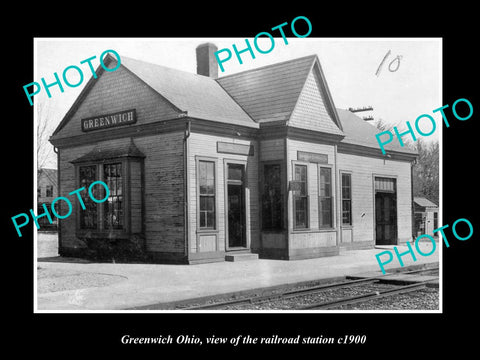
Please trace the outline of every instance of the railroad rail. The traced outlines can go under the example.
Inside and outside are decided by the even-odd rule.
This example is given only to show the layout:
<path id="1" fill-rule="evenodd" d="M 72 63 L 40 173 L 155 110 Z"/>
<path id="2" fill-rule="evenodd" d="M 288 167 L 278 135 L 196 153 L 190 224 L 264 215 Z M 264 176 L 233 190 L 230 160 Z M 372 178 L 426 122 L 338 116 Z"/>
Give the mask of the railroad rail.
<path id="1" fill-rule="evenodd" d="M 222 301 L 177 308 L 183 310 L 204 310 L 219 309 L 231 306 L 257 304 L 271 301 L 291 298 L 318 293 L 326 290 L 342 288 L 382 282 L 382 278 L 393 275 L 399 274 L 403 275 L 408 274 L 415 274 L 439 270 L 438 266 L 437 268 L 423 269 L 394 273 L 389 273 L 360 279 L 348 280 L 335 283 L 312 286 L 299 289 L 293 289 L 273 294 L 250 296 L 238 299 Z M 430 280 L 403 286 L 398 286 L 394 289 L 370 293 L 347 298 L 320 303 L 310 304 L 309 305 L 295 308 L 295 310 L 329 308 L 339 306 L 344 304 L 365 301 L 375 298 L 379 298 L 417 290 L 425 286 L 436 279 Z"/>
<path id="2" fill-rule="evenodd" d="M 436 281 L 434 279 L 425 281 L 408 285 L 401 286 L 397 286 L 396 288 L 379 292 L 373 292 L 366 294 L 334 300 L 326 302 L 322 302 L 311 304 L 297 308 L 296 310 L 321 309 L 329 309 L 343 305 L 347 305 L 370 300 L 375 299 L 416 291 L 427 286 L 429 282 Z"/>

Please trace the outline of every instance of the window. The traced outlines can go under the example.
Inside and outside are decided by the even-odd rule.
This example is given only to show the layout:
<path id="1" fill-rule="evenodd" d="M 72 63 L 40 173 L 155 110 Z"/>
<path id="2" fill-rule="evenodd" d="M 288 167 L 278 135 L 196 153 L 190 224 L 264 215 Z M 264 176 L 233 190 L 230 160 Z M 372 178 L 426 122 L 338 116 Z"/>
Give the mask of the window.
<path id="1" fill-rule="evenodd" d="M 78 237 L 92 237 L 102 239 L 127 239 L 133 234 L 144 234 L 143 208 L 144 200 L 143 184 L 144 180 L 144 166 L 143 161 L 145 157 L 130 138 L 130 142 L 118 143 L 114 142 L 95 147 L 91 151 L 72 161 L 75 166 L 79 188 L 84 187 L 85 189 L 78 193 L 85 208 L 82 208 L 80 200 L 76 202 L 77 225 L 76 232 Z M 104 186 L 97 184 L 90 189 L 91 184 L 98 181 L 103 182 L 108 188 L 108 198 Z M 89 194 L 89 189 L 94 199 L 105 199 L 100 202 L 93 201 Z"/>
<path id="2" fill-rule="evenodd" d="M 281 168 L 280 164 L 265 164 L 263 170 L 263 182 L 262 205 L 262 228 L 265 230 L 281 230 L 283 222 L 282 219 L 282 214 L 283 206 L 281 190 Z"/>
<path id="3" fill-rule="evenodd" d="M 199 227 L 203 229 L 215 229 L 215 217 L 216 212 L 215 205 L 215 162 L 211 161 L 201 161 L 198 162 L 198 173 L 199 195 Z"/>
<path id="4" fill-rule="evenodd" d="M 80 229 L 95 229 L 100 231 L 98 217 L 102 218 L 102 230 L 120 229 L 124 228 L 123 183 L 122 162 L 121 163 L 105 164 L 99 168 L 103 171 L 100 176 L 97 165 L 81 166 L 79 168 L 80 186 L 86 189 L 80 193 L 82 200 L 85 205 L 85 210 L 79 212 L 80 217 Z M 109 191 L 109 196 L 106 202 L 97 203 L 92 200 L 88 193 L 89 185 L 98 179 L 107 184 Z M 100 186 L 96 186 L 91 189 L 93 194 L 96 199 L 100 199 L 105 197 L 104 188 Z"/>
<path id="5" fill-rule="evenodd" d="M 106 202 L 103 203 L 104 209 L 104 229 L 123 229 L 123 201 L 122 184 L 123 180 L 122 173 L 122 163 L 116 163 L 114 164 L 104 164 L 104 181 L 107 185 L 110 192 L 109 196 Z"/>
<path id="6" fill-rule="evenodd" d="M 85 206 L 85 210 L 80 211 L 80 229 L 97 229 L 97 204 L 92 200 L 88 194 L 88 190 L 91 183 L 93 183 L 96 179 L 96 165 L 92 165 L 88 166 L 80 166 L 79 170 L 80 186 L 86 189 L 80 193 L 82 200 Z"/>
<path id="7" fill-rule="evenodd" d="M 352 217 L 351 196 L 352 198 L 351 191 L 351 174 L 343 173 L 341 179 L 341 184 L 342 206 L 342 225 L 352 225 Z"/>
<path id="8" fill-rule="evenodd" d="M 319 228 L 329 228 L 333 227 L 333 220 L 332 197 L 331 174 L 331 168 L 324 167 L 320 167 L 320 179 L 319 202 Z"/>
<path id="9" fill-rule="evenodd" d="M 307 165 L 299 165 L 295 164 L 294 167 L 294 180 L 297 184 L 296 183 L 296 187 L 293 191 L 295 212 L 295 228 L 308 228 L 308 206 L 307 183 Z"/>
<path id="10" fill-rule="evenodd" d="M 53 195 L 53 185 L 46 185 L 46 197 L 52 197 Z"/>

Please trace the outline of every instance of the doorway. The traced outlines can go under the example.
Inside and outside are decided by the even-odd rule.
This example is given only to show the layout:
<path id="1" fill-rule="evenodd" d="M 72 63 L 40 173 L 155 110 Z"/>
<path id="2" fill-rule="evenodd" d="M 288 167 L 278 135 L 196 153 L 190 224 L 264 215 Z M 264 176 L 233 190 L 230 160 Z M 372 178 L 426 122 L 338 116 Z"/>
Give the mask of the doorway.
<path id="1" fill-rule="evenodd" d="M 227 250 L 245 249 L 247 247 L 246 226 L 246 212 L 245 189 L 245 165 L 236 163 L 227 163 L 227 216 Z"/>
<path id="2" fill-rule="evenodd" d="M 397 245 L 397 216 L 396 193 L 396 179 L 375 177 L 375 217 L 376 239 L 376 245 Z"/>

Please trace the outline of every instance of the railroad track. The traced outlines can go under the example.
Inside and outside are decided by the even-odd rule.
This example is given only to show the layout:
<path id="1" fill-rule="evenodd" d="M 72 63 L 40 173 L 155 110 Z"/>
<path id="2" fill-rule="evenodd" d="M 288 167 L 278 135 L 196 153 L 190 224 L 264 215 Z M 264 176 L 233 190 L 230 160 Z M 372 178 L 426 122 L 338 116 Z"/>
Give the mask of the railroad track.
<path id="1" fill-rule="evenodd" d="M 222 309 L 234 306 L 244 306 L 253 305 L 311 295 L 334 289 L 348 288 L 371 284 L 382 283 L 382 278 L 397 274 L 405 275 L 406 274 L 416 274 L 435 271 L 438 271 L 438 268 L 415 270 L 397 273 L 391 273 L 379 276 L 369 277 L 361 279 L 349 280 L 335 283 L 312 286 L 298 289 L 287 290 L 273 294 L 250 296 L 238 299 L 193 305 L 179 308 L 183 310 L 205 310 Z M 400 286 L 396 285 L 393 289 L 389 289 L 381 291 L 372 291 L 368 293 L 329 301 L 317 302 L 309 304 L 305 306 L 295 306 L 293 310 L 322 309 L 327 309 L 343 305 L 356 303 L 405 293 L 419 290 L 425 287 L 430 283 L 438 279 L 431 279 L 433 280 L 423 281 L 412 284 Z"/>
<path id="2" fill-rule="evenodd" d="M 297 310 L 320 309 L 329 309 L 334 308 L 339 306 L 348 305 L 380 298 L 402 294 L 418 290 L 426 287 L 430 283 L 437 280 L 431 280 L 425 281 L 408 285 L 398 286 L 392 289 L 379 292 L 373 292 L 356 296 L 349 297 L 330 301 L 326 302 L 320 302 L 297 308 Z"/>

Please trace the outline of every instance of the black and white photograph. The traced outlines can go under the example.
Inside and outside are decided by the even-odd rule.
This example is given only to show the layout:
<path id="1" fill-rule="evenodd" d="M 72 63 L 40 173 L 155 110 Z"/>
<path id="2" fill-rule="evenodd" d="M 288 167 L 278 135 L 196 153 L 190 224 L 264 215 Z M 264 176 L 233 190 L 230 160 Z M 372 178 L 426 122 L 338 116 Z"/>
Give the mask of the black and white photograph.
<path id="1" fill-rule="evenodd" d="M 88 356 L 181 357 L 186 352 L 199 356 L 245 354 L 336 356 L 388 356 L 398 353 L 433 356 L 448 349 L 462 352 L 475 343 L 476 332 L 468 328 L 474 313 L 478 221 L 475 186 L 477 101 L 475 87 L 474 42 L 467 16 L 455 33 L 446 19 L 420 17 L 421 12 L 400 3 L 394 11 L 385 9 L 375 16 L 346 7 L 336 14 L 325 9 L 238 14 L 231 8 L 216 16 L 210 8 L 191 17 L 163 13 L 152 22 L 146 13 L 104 16 L 102 10 L 58 21 L 39 18 L 24 35 L 14 36 L 20 65 L 8 67 L 7 110 L 4 147 L 4 174 L 11 176 L 4 218 L 7 231 L 4 257 L 9 259 L 4 292 L 15 320 L 6 324 L 9 344 L 17 350 L 27 346 L 51 357 L 77 355 Z"/>
<path id="2" fill-rule="evenodd" d="M 39 87 L 37 109 L 38 214 L 51 213 L 38 219 L 36 281 L 37 311 L 429 311 L 441 311 L 439 244 L 440 129 L 435 131 L 442 114 L 432 112 L 441 102 L 442 39 L 325 39 L 267 37 L 251 39 L 36 39 L 37 77 L 58 71 L 58 85 L 46 76 Z M 430 118 L 417 118 L 425 112 L 432 114 Z"/>

